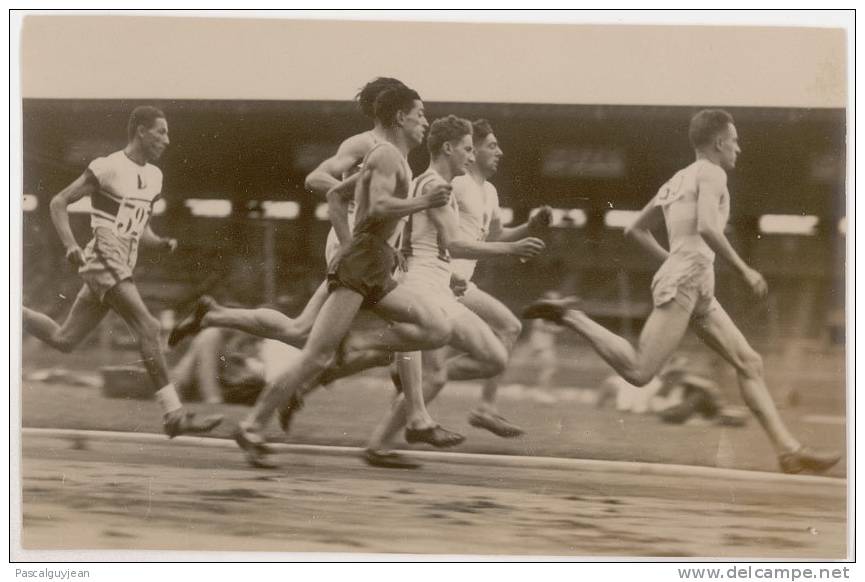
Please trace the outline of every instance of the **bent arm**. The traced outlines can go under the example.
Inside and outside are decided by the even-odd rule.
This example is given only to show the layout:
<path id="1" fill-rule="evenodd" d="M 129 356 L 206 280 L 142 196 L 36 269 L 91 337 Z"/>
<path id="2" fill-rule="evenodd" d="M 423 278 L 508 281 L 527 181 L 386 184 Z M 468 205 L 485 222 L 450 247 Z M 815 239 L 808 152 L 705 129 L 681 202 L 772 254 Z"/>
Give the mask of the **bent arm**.
<path id="1" fill-rule="evenodd" d="M 719 202 L 722 196 L 727 195 L 727 183 L 726 174 L 721 168 L 714 167 L 703 169 L 698 176 L 698 199 L 697 204 L 698 232 L 712 250 L 726 260 L 738 271 L 743 275 L 750 269 L 734 249 L 727 238 L 720 223 Z"/>
<path id="2" fill-rule="evenodd" d="M 382 148 L 374 153 L 368 161 L 368 167 L 364 169 L 364 173 L 368 173 L 370 184 L 369 189 L 370 203 L 369 216 L 384 219 L 397 219 L 426 209 L 428 205 L 421 195 L 410 198 L 399 198 L 394 195 L 396 191 L 402 164 L 398 154 L 394 151 Z"/>
<path id="3" fill-rule="evenodd" d="M 663 216 L 660 207 L 654 204 L 654 198 L 643 208 L 633 223 L 624 230 L 625 236 L 633 240 L 660 262 L 665 261 L 669 256 L 669 252 L 657 241 L 651 230 L 660 224 Z"/>
<path id="4" fill-rule="evenodd" d="M 305 187 L 309 190 L 322 196 L 326 196 L 329 191 L 340 184 L 343 175 L 361 162 L 370 148 L 369 138 L 364 134 L 360 134 L 344 141 L 337 150 L 336 154 L 320 163 L 305 179 Z"/>
<path id="5" fill-rule="evenodd" d="M 349 223 L 349 209 L 350 203 L 354 196 L 354 190 L 359 179 L 360 174 L 356 174 L 339 183 L 327 192 L 328 212 L 329 218 L 336 234 L 340 244 L 347 244 L 352 239 L 351 227 Z"/>
<path id="6" fill-rule="evenodd" d="M 68 206 L 95 192 L 99 182 L 90 170 L 86 170 L 82 175 L 52 198 L 49 206 L 51 219 L 62 243 L 66 249 L 79 247 L 70 227 L 68 213 Z"/>

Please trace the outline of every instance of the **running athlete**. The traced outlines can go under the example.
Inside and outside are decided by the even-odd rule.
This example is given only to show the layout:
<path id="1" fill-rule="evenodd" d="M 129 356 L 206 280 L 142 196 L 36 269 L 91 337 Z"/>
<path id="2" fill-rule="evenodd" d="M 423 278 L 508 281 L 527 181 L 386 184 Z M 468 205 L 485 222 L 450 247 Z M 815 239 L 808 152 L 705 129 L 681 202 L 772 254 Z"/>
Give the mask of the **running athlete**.
<path id="1" fill-rule="evenodd" d="M 405 218 L 413 213 L 449 204 L 450 186 L 439 185 L 421 196 L 408 198 L 411 174 L 406 158 L 409 151 L 421 143 L 428 126 L 419 96 L 412 89 L 397 87 L 384 91 L 376 101 L 376 116 L 386 128 L 386 141 L 374 147 L 366 156 L 356 184 L 356 226 L 350 243 L 342 247 L 330 265 L 328 275 L 329 293 L 299 358 L 262 397 L 246 420 L 241 422 L 235 437 L 251 464 L 267 464 L 262 460 L 269 452 L 260 433 L 275 411 L 285 405 L 296 391 L 305 391 L 320 383 L 336 357 L 356 315 L 363 305 L 393 324 L 357 340 L 363 345 L 357 352 L 406 349 L 431 349 L 446 344 L 450 337 L 451 326 L 444 313 L 427 302 L 417 293 L 398 285 L 392 276 L 397 260 L 393 240 Z M 411 411 L 405 438 L 411 442 L 427 442 L 436 446 L 445 446 L 456 437 L 435 423 L 426 410 L 420 392 L 415 395 L 407 392 Z M 343 362 L 344 368 L 353 368 L 349 362 Z"/>
<path id="2" fill-rule="evenodd" d="M 123 318 L 136 338 L 143 362 L 154 385 L 156 398 L 164 412 L 164 431 L 171 438 L 180 434 L 207 432 L 220 424 L 222 416 L 199 417 L 184 410 L 169 376 L 160 345 L 160 323 L 147 309 L 132 278 L 140 243 L 172 252 L 177 246 L 177 240 L 158 237 L 149 226 L 153 205 L 161 194 L 163 177 L 161 170 L 154 165 L 169 144 L 167 120 L 161 110 L 148 106 L 141 106 L 133 110 L 127 125 L 128 143 L 124 149 L 92 161 L 82 175 L 53 198 L 50 205 L 52 221 L 66 249 L 66 258 L 78 271 L 84 282 L 65 322 L 60 326 L 47 316 L 23 307 L 23 329 L 61 352 L 70 352 L 93 330 L 109 311 L 113 310 Z M 92 207 L 91 215 L 92 239 L 82 252 L 70 228 L 67 206 L 89 195 Z"/>
<path id="3" fill-rule="evenodd" d="M 762 425 L 775 448 L 782 470 L 787 473 L 824 472 L 840 461 L 840 454 L 815 450 L 803 446 L 785 426 L 765 384 L 762 360 L 714 297 L 714 260 L 716 253 L 728 261 L 742 277 L 757 298 L 765 298 L 768 286 L 761 274 L 747 265 L 734 250 L 723 232 L 730 212 L 730 195 L 727 188 L 727 171 L 733 169 L 741 151 L 732 115 L 722 110 L 702 110 L 692 118 L 688 135 L 697 159 L 665 183 L 626 232 L 663 264 L 652 281 L 654 307 L 642 331 L 636 348 L 598 324 L 581 311 L 568 309 L 565 301 L 540 301 L 526 308 L 523 317 L 549 319 L 575 331 L 585 338 L 605 361 L 630 383 L 643 386 L 655 376 L 680 343 L 690 323 L 703 341 L 736 368 L 743 399 Z M 663 249 L 650 230 L 663 220 L 669 236 L 670 250 Z"/>
<path id="4" fill-rule="evenodd" d="M 465 245 L 464 241 L 490 242 L 483 246 L 489 252 L 478 257 L 501 255 L 517 256 L 526 259 L 534 257 L 544 250 L 545 246 L 542 240 L 533 236 L 540 234 L 549 226 L 551 211 L 549 207 L 541 207 L 527 223 L 511 228 L 503 227 L 497 189 L 489 181 L 497 171 L 499 163 L 504 154 L 489 122 L 483 118 L 472 123 L 476 160 L 467 175 L 454 179 L 454 192 L 460 209 L 460 236 L 455 245 Z M 495 331 L 510 353 L 522 331 L 522 323 L 505 305 L 472 282 L 477 259 L 455 259 L 452 268 L 469 283 L 461 302 L 480 317 Z M 469 414 L 469 424 L 503 437 L 514 437 L 523 434 L 524 430 L 504 419 L 498 412 L 495 402 L 498 383 L 496 376 L 484 382 L 481 403 Z M 459 368 L 459 360 L 449 359 L 446 378 L 455 380 L 466 379 Z M 440 373 L 433 378 L 443 377 Z"/>
<path id="5" fill-rule="evenodd" d="M 449 347 L 423 353 L 424 398 L 427 403 L 436 397 L 448 379 L 465 380 L 496 377 L 502 367 L 489 365 L 487 354 L 500 357 L 499 347 L 505 347 L 505 361 L 521 332 L 521 322 L 505 306 L 470 282 L 478 258 L 509 255 L 532 258 L 546 248 L 542 240 L 527 235 L 547 227 L 550 215 L 549 207 L 541 208 L 527 224 L 507 229 L 502 227 L 497 191 L 486 179 L 494 175 L 503 154 L 487 120 L 477 120 L 471 127 L 471 141 L 474 147 L 474 160 L 466 170 L 453 178 L 456 210 L 450 213 L 446 207 L 412 215 L 403 235 L 404 254 L 409 255 L 409 268 L 402 282 L 417 281 L 431 290 L 434 277 L 421 275 L 431 269 L 447 265 L 457 280 L 464 281 L 466 289 L 456 305 L 449 308 L 456 328 Z M 404 405 L 398 397 L 393 408 L 376 430 L 364 453 L 364 459 L 372 465 L 399 468 L 416 467 L 414 462 L 390 450 L 390 443 L 404 424 Z M 470 414 L 469 423 L 506 437 L 518 436 L 523 431 L 498 415 L 494 407 L 495 381 L 484 386 L 482 405 Z M 427 142 L 434 160 L 424 177 L 430 181 L 438 169 L 439 177 L 447 175 L 441 168 L 452 158 L 453 145 L 446 142 L 442 148 L 433 139 L 432 129 Z M 459 335 L 476 341 L 475 346 L 485 346 L 480 353 L 470 342 L 454 341 Z M 443 297 L 455 303 L 453 293 L 441 291 L 440 280 L 437 287 Z M 444 239 L 438 232 L 449 228 L 454 230 Z M 434 258 L 454 256 L 448 264 Z M 436 250 L 446 239 L 447 249 Z M 490 342 L 490 330 L 499 341 Z M 446 217 L 432 223 L 440 214 Z M 413 225 L 421 221 L 419 228 Z"/>
<path id="6" fill-rule="evenodd" d="M 407 259 L 407 268 L 399 284 L 423 294 L 426 299 L 435 303 L 447 314 L 453 326 L 450 344 L 465 356 L 461 358 L 462 368 L 483 377 L 493 376 L 503 371 L 507 358 L 507 349 L 484 321 L 460 303 L 452 290 L 451 248 L 459 235 L 459 211 L 456 199 L 452 198 L 448 205 L 413 214 L 405 225 L 402 238 L 402 253 Z M 412 186 L 412 196 L 419 196 L 443 184 L 450 184 L 454 177 L 464 175 L 474 160 L 471 123 L 452 115 L 435 121 L 430 128 L 428 143 L 431 160 L 428 170 L 415 179 Z M 426 375 L 422 370 L 421 352 L 397 354 L 397 362 L 401 379 L 417 383 Z M 380 439 L 374 438 L 363 455 L 370 464 L 381 466 L 404 466 L 405 462 L 399 454 L 383 450 Z M 381 425 L 395 434 L 402 426 L 405 418 L 400 398 Z M 480 256 L 475 244 L 458 247 L 457 252 L 466 256 Z M 424 353 L 424 359 L 437 357 L 438 351 Z"/>
<path id="7" fill-rule="evenodd" d="M 380 76 L 366 84 L 358 93 L 355 98 L 362 113 L 375 122 L 372 129 L 350 137 L 341 143 L 335 155 L 325 160 L 306 177 L 305 184 L 307 189 L 327 199 L 330 217 L 334 226 L 328 234 L 325 252 L 326 263 L 330 264 L 340 245 L 336 230 L 341 229 L 344 240 L 350 240 L 354 219 L 354 201 L 341 194 L 345 189 L 354 186 L 353 182 L 341 183 L 358 172 L 361 161 L 374 146 L 385 141 L 385 128 L 374 116 L 375 99 L 385 90 L 394 87 L 406 87 L 400 80 Z M 194 335 L 204 328 L 215 327 L 228 327 L 263 337 L 280 341 L 301 349 L 307 338 L 317 315 L 327 296 L 326 280 L 318 288 L 297 318 L 290 318 L 277 310 L 266 308 L 248 309 L 224 307 L 208 296 L 199 299 L 190 317 L 180 321 L 169 337 L 169 346 L 175 346 L 186 337 Z"/>

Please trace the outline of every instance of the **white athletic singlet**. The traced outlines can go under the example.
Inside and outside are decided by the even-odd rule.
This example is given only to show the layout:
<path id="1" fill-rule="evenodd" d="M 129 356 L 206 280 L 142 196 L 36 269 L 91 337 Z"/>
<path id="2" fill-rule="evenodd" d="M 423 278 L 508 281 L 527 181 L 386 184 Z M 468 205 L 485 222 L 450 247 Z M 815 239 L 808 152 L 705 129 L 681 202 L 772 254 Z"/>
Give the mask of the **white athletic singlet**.
<path id="1" fill-rule="evenodd" d="M 697 184 L 700 171 L 714 170 L 705 166 L 713 164 L 705 160 L 698 160 L 678 172 L 660 188 L 654 199 L 654 204 L 662 208 L 669 237 L 671 255 L 682 255 L 697 253 L 713 261 L 715 255 L 698 231 L 698 189 Z M 719 202 L 720 228 L 724 228 L 729 218 L 730 204 L 728 193 L 724 192 Z"/>
<path id="2" fill-rule="evenodd" d="M 143 233 L 152 212 L 153 205 L 161 193 L 163 178 L 161 170 L 152 164 L 147 163 L 140 165 L 133 161 L 122 150 L 94 160 L 87 167 L 99 183 L 99 189 L 91 197 L 91 228 L 104 227 L 108 228 L 120 239 L 137 243 Z"/>
<path id="3" fill-rule="evenodd" d="M 698 317 L 704 316 L 714 307 L 714 272 L 713 265 L 715 254 L 698 231 L 698 179 L 700 172 L 719 171 L 710 161 L 698 160 L 677 173 L 661 187 L 653 200 L 654 204 L 662 209 L 670 242 L 670 255 L 655 275 L 652 282 L 652 292 L 654 305 L 659 307 L 673 300 Z M 729 218 L 730 206 L 729 195 L 725 190 L 718 202 L 720 228 L 724 228 Z"/>
<path id="4" fill-rule="evenodd" d="M 452 193 L 457 202 L 459 214 L 460 235 L 463 239 L 484 242 L 489 235 L 489 229 L 493 218 L 500 215 L 499 199 L 496 188 L 489 182 L 485 180 L 482 184 L 478 184 L 473 177 L 468 174 L 454 178 L 452 182 L 453 189 Z M 474 273 L 477 263 L 477 259 L 453 259 L 451 266 L 453 271 L 470 281 Z"/>
<path id="5" fill-rule="evenodd" d="M 409 216 L 402 233 L 401 251 L 407 262 L 407 272 L 403 274 L 400 283 L 415 288 L 427 295 L 455 303 L 455 297 L 450 289 L 451 267 L 451 258 L 442 236 L 429 216 L 429 211 L 425 210 Z M 413 180 L 410 197 L 421 196 L 426 185 L 437 181 L 445 184 L 445 180 L 435 171 L 430 169 Z M 459 217 L 459 211 L 455 197 L 450 198 L 450 207 Z"/>

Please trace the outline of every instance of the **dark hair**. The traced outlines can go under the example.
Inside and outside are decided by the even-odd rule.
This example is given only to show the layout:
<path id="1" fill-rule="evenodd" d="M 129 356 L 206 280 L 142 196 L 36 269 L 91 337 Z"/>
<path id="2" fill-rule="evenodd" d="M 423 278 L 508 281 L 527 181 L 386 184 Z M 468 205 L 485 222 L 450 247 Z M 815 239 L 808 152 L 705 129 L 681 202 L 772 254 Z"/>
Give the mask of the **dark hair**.
<path id="1" fill-rule="evenodd" d="M 427 146 L 430 154 L 434 156 L 440 152 L 444 143 L 455 141 L 472 134 L 472 124 L 467 120 L 451 114 L 446 117 L 437 119 L 431 124 L 427 140 Z"/>
<path id="2" fill-rule="evenodd" d="M 387 127 L 393 126 L 396 122 L 397 112 L 401 111 L 405 113 L 409 112 L 413 108 L 415 101 L 420 100 L 418 93 L 412 89 L 403 85 L 401 86 L 394 86 L 384 90 L 379 94 L 375 101 L 374 108 L 374 118 Z"/>
<path id="3" fill-rule="evenodd" d="M 362 113 L 369 118 L 375 118 L 375 102 L 378 96 L 385 90 L 394 87 L 406 87 L 403 83 L 397 79 L 386 77 L 377 77 L 369 82 L 356 94 L 355 98 Z"/>
<path id="4" fill-rule="evenodd" d="M 157 119 L 166 119 L 165 114 L 158 108 L 151 106 L 139 106 L 133 110 L 129 118 L 127 126 L 127 132 L 128 140 L 132 141 L 136 134 L 138 126 L 142 125 L 149 129 L 152 127 Z"/>
<path id="5" fill-rule="evenodd" d="M 733 117 L 726 111 L 719 109 L 704 109 L 695 114 L 690 121 L 689 134 L 689 140 L 691 145 L 695 150 L 711 144 L 718 134 L 726 130 L 729 124 L 734 124 Z"/>
<path id="6" fill-rule="evenodd" d="M 494 132 L 489 121 L 485 119 L 478 119 L 472 123 L 473 135 L 473 140 L 476 145 L 481 142 L 490 134 Z"/>

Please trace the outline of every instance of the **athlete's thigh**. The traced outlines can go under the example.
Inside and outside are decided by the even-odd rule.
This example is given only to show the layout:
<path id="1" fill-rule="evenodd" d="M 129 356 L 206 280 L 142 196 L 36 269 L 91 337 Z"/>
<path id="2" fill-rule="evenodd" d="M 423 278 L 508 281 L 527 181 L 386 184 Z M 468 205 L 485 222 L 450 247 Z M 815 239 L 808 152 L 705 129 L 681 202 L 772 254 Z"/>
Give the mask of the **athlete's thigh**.
<path id="1" fill-rule="evenodd" d="M 110 309 L 105 303 L 101 302 L 88 286 L 84 285 L 76 297 L 68 315 L 61 328 L 60 334 L 75 341 L 82 339 L 98 325 Z"/>
<path id="2" fill-rule="evenodd" d="M 408 286 L 398 285 L 375 305 L 373 311 L 386 320 L 401 323 L 418 323 L 425 317 L 445 317 L 443 310 L 432 305 L 428 298 Z"/>
<path id="3" fill-rule="evenodd" d="M 127 323 L 135 325 L 143 324 L 147 318 L 152 317 L 141 296 L 135 284 L 128 280 L 123 280 L 105 294 L 105 300 L 115 312 L 117 312 Z"/>
<path id="4" fill-rule="evenodd" d="M 713 304 L 705 315 L 695 319 L 692 326 L 700 339 L 730 363 L 737 367 L 741 366 L 747 354 L 752 353 L 753 349 L 743 334 L 717 300 L 713 300 Z"/>
<path id="5" fill-rule="evenodd" d="M 506 349 L 499 338 L 481 317 L 461 304 L 457 304 L 450 318 L 453 324 L 453 331 L 449 345 L 478 359 L 485 359 L 494 355 L 498 352 L 506 352 Z"/>
<path id="6" fill-rule="evenodd" d="M 333 353 L 338 349 L 340 343 L 348 333 L 359 309 L 363 302 L 363 296 L 342 286 L 332 291 L 322 307 L 316 319 L 304 348 L 304 352 Z"/>
<path id="7" fill-rule="evenodd" d="M 446 369 L 446 362 L 449 350 L 447 346 L 432 350 L 426 350 L 422 352 L 423 372 L 425 376 L 430 375 L 434 375 L 441 372 Z"/>
<path id="8" fill-rule="evenodd" d="M 462 299 L 461 303 L 484 320 L 494 331 L 500 331 L 519 328 L 521 324 L 518 318 L 500 301 L 488 293 L 475 286 L 471 286 Z"/>
<path id="9" fill-rule="evenodd" d="M 692 314 L 675 301 L 671 301 L 661 306 L 656 306 L 648 318 L 639 338 L 639 366 L 644 370 L 656 373 L 679 346 L 687 330 Z"/>

